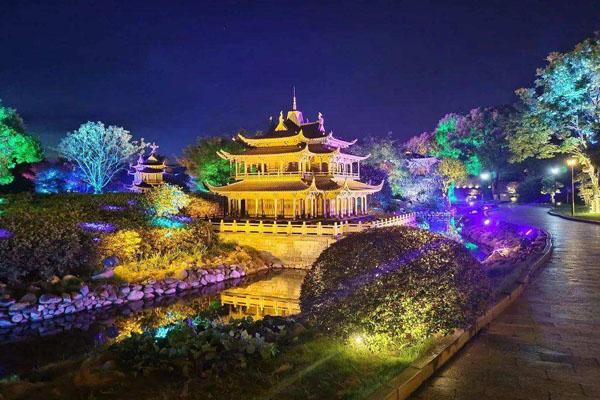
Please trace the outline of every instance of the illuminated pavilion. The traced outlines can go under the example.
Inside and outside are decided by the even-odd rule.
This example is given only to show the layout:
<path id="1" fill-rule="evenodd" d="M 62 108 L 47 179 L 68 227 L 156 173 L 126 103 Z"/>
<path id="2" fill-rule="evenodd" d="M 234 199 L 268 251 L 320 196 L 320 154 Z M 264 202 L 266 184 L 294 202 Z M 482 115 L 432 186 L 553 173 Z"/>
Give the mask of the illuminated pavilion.
<path id="1" fill-rule="evenodd" d="M 344 218 L 366 214 L 368 209 L 368 196 L 381 190 L 383 182 L 376 186 L 360 182 L 360 162 L 369 157 L 352 154 L 348 150 L 356 141 L 348 142 L 335 137 L 331 131 L 326 133 L 323 116 L 319 112 L 317 122 L 307 122 L 296 106 L 296 98 L 294 93 L 291 110 L 285 116 L 281 111 L 277 125 L 273 124 L 267 133 L 250 138 L 240 134 L 236 137 L 246 149 L 239 153 L 218 152 L 219 156 L 230 162 L 234 183 L 221 187 L 207 186 L 211 191 L 227 198 L 228 214 L 235 217 L 278 218 Z"/>

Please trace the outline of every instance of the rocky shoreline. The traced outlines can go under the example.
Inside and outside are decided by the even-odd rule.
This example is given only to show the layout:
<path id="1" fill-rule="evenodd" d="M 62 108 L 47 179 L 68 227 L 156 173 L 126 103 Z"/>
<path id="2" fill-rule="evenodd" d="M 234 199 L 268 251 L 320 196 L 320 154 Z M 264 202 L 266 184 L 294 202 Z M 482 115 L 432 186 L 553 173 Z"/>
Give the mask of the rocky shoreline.
<path id="1" fill-rule="evenodd" d="M 103 284 L 91 289 L 89 285 L 83 283 L 78 290 L 59 294 L 42 294 L 38 297 L 35 293 L 28 293 L 18 300 L 7 296 L 0 298 L 0 330 L 6 330 L 27 323 L 34 323 L 81 312 L 102 309 L 129 304 L 137 304 L 141 306 L 146 302 L 151 302 L 156 298 L 175 295 L 228 280 L 241 278 L 247 275 L 246 271 L 238 265 L 216 267 L 212 269 L 197 269 L 185 270 L 178 279 L 168 278 L 158 281 L 152 279 L 142 283 Z"/>

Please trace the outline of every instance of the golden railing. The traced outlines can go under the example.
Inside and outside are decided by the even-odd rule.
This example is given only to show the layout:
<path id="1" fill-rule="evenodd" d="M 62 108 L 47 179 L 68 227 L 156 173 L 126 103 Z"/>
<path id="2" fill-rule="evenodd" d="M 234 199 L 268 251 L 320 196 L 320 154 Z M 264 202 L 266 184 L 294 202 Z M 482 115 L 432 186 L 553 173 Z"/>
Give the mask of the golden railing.
<path id="1" fill-rule="evenodd" d="M 222 220 L 219 222 L 211 221 L 214 228 L 220 232 L 258 233 L 265 234 L 307 235 L 324 236 L 337 236 L 349 233 L 362 231 L 366 229 L 393 226 L 409 225 L 415 223 L 416 219 L 416 213 L 406 213 L 401 215 L 364 222 L 352 223 L 348 221 L 335 222 L 332 224 L 324 224 L 320 222 L 312 223 L 304 221 L 301 223 L 289 221 L 258 222 L 242 221 L 233 220 L 232 222 L 226 222 Z"/>

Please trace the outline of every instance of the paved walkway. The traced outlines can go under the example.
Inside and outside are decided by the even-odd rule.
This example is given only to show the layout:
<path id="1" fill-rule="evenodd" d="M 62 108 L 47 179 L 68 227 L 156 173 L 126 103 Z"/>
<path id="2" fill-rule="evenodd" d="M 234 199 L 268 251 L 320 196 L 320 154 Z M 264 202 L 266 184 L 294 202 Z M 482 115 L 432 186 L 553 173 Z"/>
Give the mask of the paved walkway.
<path id="1" fill-rule="evenodd" d="M 481 399 L 533 400 L 540 399 L 600 399 L 600 225 L 575 222 L 548 215 L 543 208 L 518 206 L 500 208 L 498 216 L 510 222 L 540 226 L 553 235 L 554 251 L 548 264 L 539 271 L 521 297 L 488 327 L 469 343 L 441 370 L 437 373 L 412 396 L 412 400 Z"/>

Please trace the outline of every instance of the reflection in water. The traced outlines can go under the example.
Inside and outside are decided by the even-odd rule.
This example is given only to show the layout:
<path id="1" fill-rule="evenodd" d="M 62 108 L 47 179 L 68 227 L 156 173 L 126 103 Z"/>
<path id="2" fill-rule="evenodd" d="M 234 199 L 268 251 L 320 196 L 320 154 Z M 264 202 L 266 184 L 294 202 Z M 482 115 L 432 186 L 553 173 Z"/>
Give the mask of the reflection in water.
<path id="1" fill-rule="evenodd" d="M 301 284 L 306 271 L 290 270 L 281 270 L 209 286 L 198 292 L 179 297 L 163 297 L 152 303 L 145 304 L 137 302 L 141 307 L 134 307 L 134 303 L 122 309 L 105 310 L 94 313 L 69 314 L 70 321 L 61 321 L 60 329 L 34 329 L 33 325 L 24 324 L 17 327 L 17 331 L 4 332 L 0 331 L 0 377 L 15 374 L 22 374 L 49 363 L 60 361 L 83 355 L 97 347 L 119 341 L 133 334 L 195 316 L 215 302 L 224 302 L 229 312 L 225 319 L 251 316 L 257 319 L 267 315 L 291 315 L 299 312 L 299 298 Z M 57 323 L 57 321 L 48 320 L 47 322 Z"/>
<path id="2" fill-rule="evenodd" d="M 296 314 L 300 312 L 299 301 L 301 285 L 306 273 L 304 270 L 285 270 L 267 280 L 258 281 L 244 287 L 238 287 L 226 290 L 220 293 L 220 299 L 221 303 L 228 306 L 230 316 L 234 318 L 238 318 L 246 316 L 251 316 L 257 319 L 261 318 L 266 315 L 286 316 Z"/>

